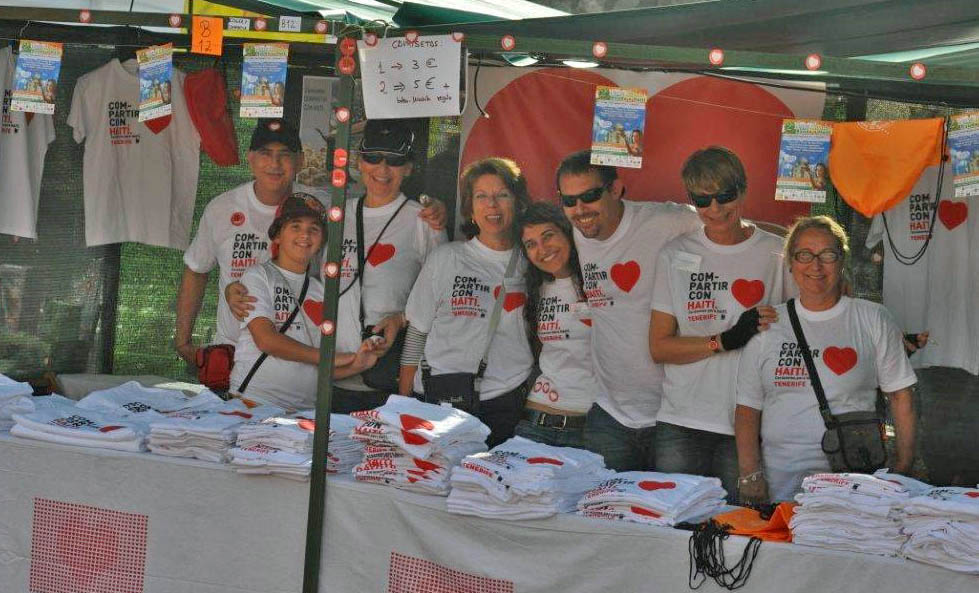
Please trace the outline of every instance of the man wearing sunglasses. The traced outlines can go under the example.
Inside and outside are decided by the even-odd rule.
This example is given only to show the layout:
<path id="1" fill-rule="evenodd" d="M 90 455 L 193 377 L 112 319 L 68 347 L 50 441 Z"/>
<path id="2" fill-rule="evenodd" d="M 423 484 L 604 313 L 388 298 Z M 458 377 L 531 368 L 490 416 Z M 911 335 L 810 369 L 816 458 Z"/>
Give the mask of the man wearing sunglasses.
<path id="1" fill-rule="evenodd" d="M 562 161 L 555 177 L 565 214 L 575 227 L 574 238 L 579 254 L 585 293 L 592 313 L 592 356 L 601 391 L 588 415 L 585 436 L 588 448 L 603 455 L 608 467 L 621 471 L 650 469 L 654 466 L 655 422 L 662 394 L 663 369 L 649 357 L 648 334 L 656 262 L 660 249 L 668 240 L 699 227 L 699 219 L 692 207 L 669 202 L 635 202 L 622 199 L 625 189 L 614 167 L 591 165 L 591 151 L 582 151 L 570 155 Z"/>

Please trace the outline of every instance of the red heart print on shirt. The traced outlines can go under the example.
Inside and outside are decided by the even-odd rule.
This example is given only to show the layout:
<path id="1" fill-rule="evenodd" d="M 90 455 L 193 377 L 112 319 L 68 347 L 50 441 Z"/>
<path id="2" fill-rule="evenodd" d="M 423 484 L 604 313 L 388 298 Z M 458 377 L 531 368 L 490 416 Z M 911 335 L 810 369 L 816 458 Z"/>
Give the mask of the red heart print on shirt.
<path id="1" fill-rule="evenodd" d="M 426 445 L 429 441 L 424 437 L 404 430 L 403 429 L 401 433 L 403 439 L 406 444 L 415 445 Z"/>
<path id="2" fill-rule="evenodd" d="M 580 319 L 579 321 L 589 327 L 592 327 L 592 319 Z"/>
<path id="3" fill-rule="evenodd" d="M 303 304 L 303 310 L 312 321 L 318 325 L 322 323 L 323 315 L 322 317 L 323 301 L 315 301 L 310 299 L 306 299 Z"/>
<path id="4" fill-rule="evenodd" d="M 386 244 L 378 243 L 370 250 L 370 254 L 367 258 L 368 263 L 375 267 L 379 266 L 394 257 L 396 250 L 395 246 L 391 244 Z"/>
<path id="5" fill-rule="evenodd" d="M 637 515 L 648 516 L 654 518 L 660 518 L 661 515 L 651 510 L 633 505 L 629 507 L 631 512 Z"/>
<path id="6" fill-rule="evenodd" d="M 400 414 L 400 419 L 403 430 L 409 431 L 416 429 L 434 430 L 435 427 L 433 423 L 425 419 L 409 414 Z"/>
<path id="7" fill-rule="evenodd" d="M 315 421 L 310 419 L 302 418 L 304 419 L 299 419 L 298 423 L 298 427 L 303 430 L 310 432 L 314 432 L 315 428 Z"/>
<path id="8" fill-rule="evenodd" d="M 945 227 L 949 230 L 954 229 L 966 220 L 968 215 L 968 207 L 966 202 L 954 202 L 947 200 L 943 200 L 939 203 L 938 210 L 938 216 Z"/>
<path id="9" fill-rule="evenodd" d="M 549 464 L 558 466 L 562 466 L 563 462 L 557 459 L 546 457 L 534 457 L 526 459 L 528 464 Z"/>
<path id="10" fill-rule="evenodd" d="M 425 460 L 414 458 L 413 461 L 414 463 L 419 469 L 427 471 L 437 471 L 442 469 L 442 467 L 432 462 Z"/>
<path id="11" fill-rule="evenodd" d="M 172 117 L 171 115 L 167 115 L 142 122 L 147 128 L 155 134 L 158 134 L 166 128 L 170 124 Z"/>
<path id="12" fill-rule="evenodd" d="M 670 481 L 666 482 L 662 482 L 650 480 L 643 480 L 638 483 L 638 485 L 642 490 L 651 491 L 662 489 L 674 489 L 676 486 L 675 482 Z"/>
<path id="13" fill-rule="evenodd" d="M 629 261 L 624 263 L 618 263 L 613 265 L 610 270 L 611 279 L 622 291 L 629 292 L 637 283 L 641 273 L 640 265 L 635 261 Z"/>
<path id="14" fill-rule="evenodd" d="M 506 312 L 510 312 L 525 304 L 526 300 L 526 295 L 522 292 L 508 292 L 505 296 L 503 302 L 503 308 Z M 499 285 L 495 287 L 493 292 L 494 298 L 498 297 L 500 291 L 500 287 Z"/>
<path id="15" fill-rule="evenodd" d="M 760 280 L 754 280 L 738 279 L 733 282 L 731 286 L 731 292 L 735 299 L 745 308 L 751 308 L 762 300 L 765 288 L 764 283 Z"/>
<path id="16" fill-rule="evenodd" d="M 969 491 L 971 492 L 966 492 L 965 495 L 971 498 L 979 498 L 979 491 Z"/>
<path id="17" fill-rule="evenodd" d="M 115 425 L 112 425 L 108 426 L 100 427 L 99 432 L 106 433 L 114 431 L 120 429 L 125 428 L 122 426 Z"/>
<path id="18" fill-rule="evenodd" d="M 831 346 L 824 349 L 822 357 L 825 365 L 837 375 L 843 375 L 856 365 L 858 358 L 857 352 L 853 348 L 847 347 L 840 348 Z"/>

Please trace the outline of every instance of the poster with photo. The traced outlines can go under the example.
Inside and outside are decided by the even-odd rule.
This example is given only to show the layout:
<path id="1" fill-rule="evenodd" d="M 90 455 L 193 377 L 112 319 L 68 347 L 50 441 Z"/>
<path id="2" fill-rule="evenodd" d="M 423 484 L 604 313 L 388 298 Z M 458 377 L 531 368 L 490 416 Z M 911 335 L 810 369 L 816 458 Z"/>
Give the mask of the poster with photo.
<path id="1" fill-rule="evenodd" d="M 283 116 L 287 73 L 287 65 L 289 46 L 285 43 L 244 43 L 243 48 L 243 58 L 241 92 L 240 118 L 277 118 Z"/>
<path id="2" fill-rule="evenodd" d="M 61 43 L 27 40 L 20 40 L 19 51 L 16 63 L 10 107 L 10 111 L 17 111 L 50 114 L 54 113 L 58 82 L 61 66 L 63 48 Z"/>
<path id="3" fill-rule="evenodd" d="M 957 198 L 975 196 L 979 196 L 979 112 L 971 112 L 950 117 L 948 139 L 948 149 L 953 166 L 954 176 L 954 196 Z"/>
<path id="4" fill-rule="evenodd" d="M 333 136 L 336 124 L 332 109 L 333 86 L 338 79 L 334 77 L 310 76 L 303 76 L 302 99 L 299 133 L 304 157 L 304 166 L 297 176 L 297 182 L 316 187 L 327 187 L 330 183 L 330 171 L 332 167 L 329 161 L 334 141 Z"/>
<path id="5" fill-rule="evenodd" d="M 138 121 L 146 121 L 172 114 L 171 98 L 172 82 L 172 57 L 173 51 L 172 42 L 168 44 L 137 50 L 138 75 L 140 87 L 140 97 Z"/>
<path id="6" fill-rule="evenodd" d="M 778 162 L 775 196 L 776 201 L 794 201 L 816 203 L 825 203 L 830 174 L 828 168 L 828 159 L 831 141 L 832 123 L 815 120 L 805 120 L 792 119 L 783 120 Z"/>
<path id="7" fill-rule="evenodd" d="M 640 88 L 623 88 L 607 86 L 596 86 L 595 105 L 592 131 L 591 164 L 633 168 L 642 168 L 643 144 L 648 90 Z"/>

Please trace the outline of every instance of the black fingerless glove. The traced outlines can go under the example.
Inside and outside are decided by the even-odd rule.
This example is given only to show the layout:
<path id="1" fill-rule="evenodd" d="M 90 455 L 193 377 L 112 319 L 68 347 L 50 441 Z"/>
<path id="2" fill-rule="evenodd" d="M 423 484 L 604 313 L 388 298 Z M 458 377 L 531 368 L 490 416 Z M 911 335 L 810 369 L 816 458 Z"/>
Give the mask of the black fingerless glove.
<path id="1" fill-rule="evenodd" d="M 734 326 L 719 335 L 722 346 L 725 351 L 729 351 L 739 349 L 746 345 L 751 338 L 759 332 L 758 328 L 759 324 L 760 315 L 756 307 L 743 312 Z"/>

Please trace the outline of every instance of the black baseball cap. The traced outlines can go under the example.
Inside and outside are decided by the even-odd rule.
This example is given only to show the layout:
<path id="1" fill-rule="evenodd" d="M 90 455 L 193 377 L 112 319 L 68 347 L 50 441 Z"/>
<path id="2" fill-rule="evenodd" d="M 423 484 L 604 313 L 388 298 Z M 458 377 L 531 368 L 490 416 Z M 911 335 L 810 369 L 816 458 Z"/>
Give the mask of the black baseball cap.
<path id="1" fill-rule="evenodd" d="M 325 234 L 327 227 L 327 209 L 314 195 L 302 192 L 296 192 L 287 197 L 277 209 L 275 218 L 269 227 L 268 234 L 270 239 L 274 239 L 285 224 L 293 220 L 305 217 L 313 218 L 321 227 Z"/>
<path id="2" fill-rule="evenodd" d="M 252 135 L 249 147 L 250 151 L 258 150 L 270 143 L 277 142 L 281 143 L 294 152 L 301 152 L 301 145 L 297 129 L 286 120 L 278 119 L 259 119 Z"/>
<path id="3" fill-rule="evenodd" d="M 414 133 L 410 125 L 405 120 L 385 119 L 367 120 L 364 130 L 360 148 L 360 152 L 381 152 L 404 156 L 410 156 L 414 139 Z"/>

